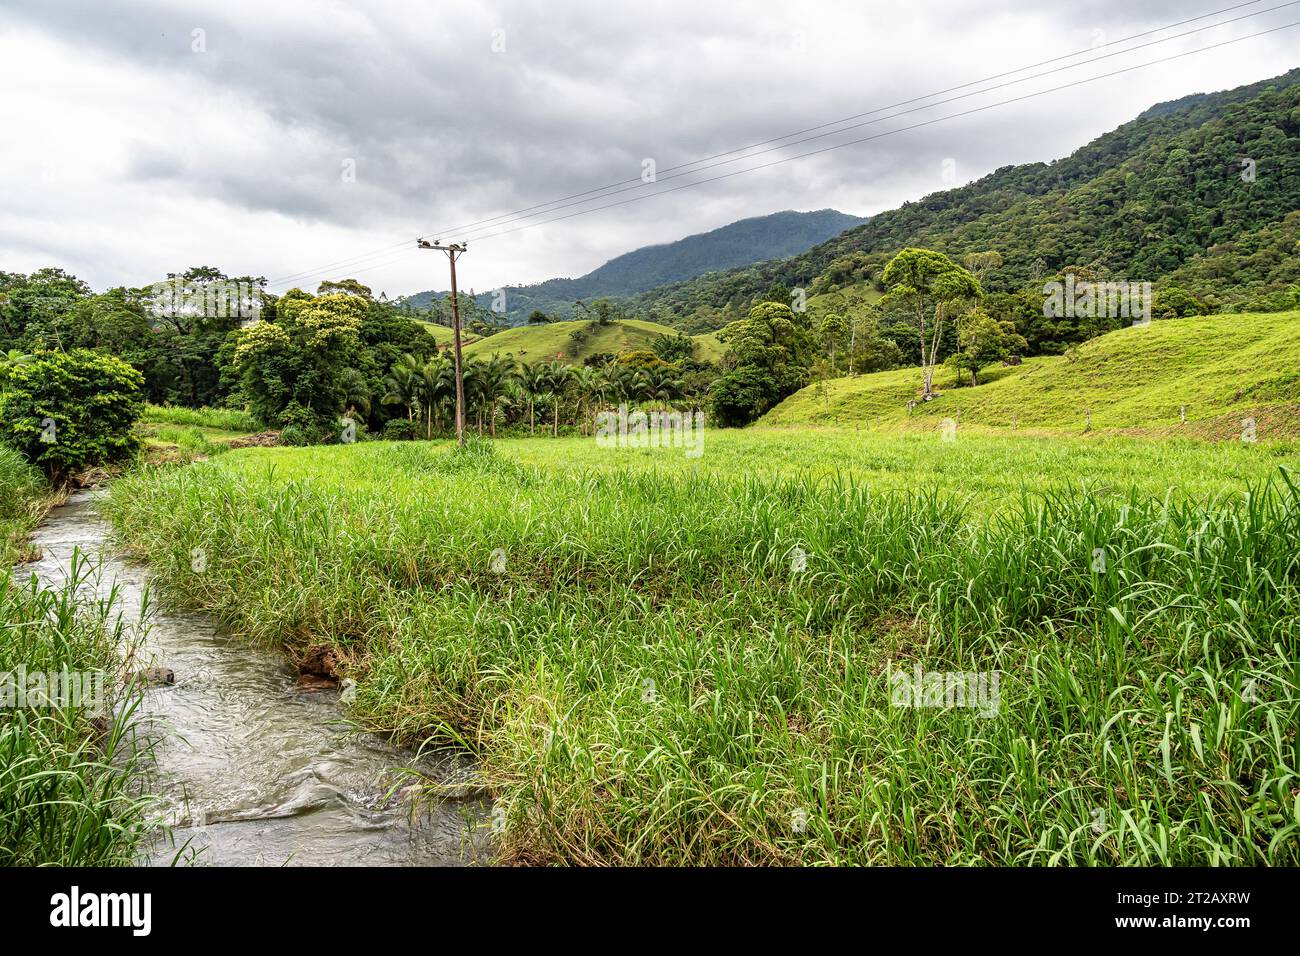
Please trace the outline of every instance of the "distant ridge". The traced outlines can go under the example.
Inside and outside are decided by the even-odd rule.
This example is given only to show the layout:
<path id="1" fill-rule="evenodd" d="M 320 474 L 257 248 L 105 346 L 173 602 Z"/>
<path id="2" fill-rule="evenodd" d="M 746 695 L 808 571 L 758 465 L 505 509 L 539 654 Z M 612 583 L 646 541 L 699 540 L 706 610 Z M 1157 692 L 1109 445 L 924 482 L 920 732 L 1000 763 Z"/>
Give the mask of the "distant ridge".
<path id="1" fill-rule="evenodd" d="M 559 318 L 573 317 L 575 300 L 627 297 L 659 286 L 689 279 L 711 272 L 796 255 L 867 221 L 863 218 L 828 209 L 809 212 L 786 211 L 737 221 L 728 225 L 671 242 L 643 247 L 616 257 L 581 278 L 558 278 L 527 286 L 506 286 L 506 317 L 514 326 L 523 323 L 534 309 Z M 400 301 L 422 309 L 446 293 L 427 291 L 404 297 Z M 479 292 L 475 299 L 486 308 L 491 308 L 493 292 Z"/>

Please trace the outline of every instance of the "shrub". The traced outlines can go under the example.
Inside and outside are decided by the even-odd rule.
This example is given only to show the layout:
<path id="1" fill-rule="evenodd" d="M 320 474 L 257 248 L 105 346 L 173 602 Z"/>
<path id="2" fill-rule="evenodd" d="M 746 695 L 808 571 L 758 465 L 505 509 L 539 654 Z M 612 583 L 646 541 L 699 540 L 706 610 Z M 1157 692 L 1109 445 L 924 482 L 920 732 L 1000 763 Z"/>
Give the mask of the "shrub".
<path id="1" fill-rule="evenodd" d="M 416 440 L 421 437 L 418 423 L 404 418 L 396 418 L 386 422 L 383 427 L 382 436 L 385 440 L 396 441 L 405 441 Z"/>
<path id="2" fill-rule="evenodd" d="M 130 458 L 138 447 L 131 428 L 142 412 L 143 375 L 129 364 L 101 352 L 79 349 L 68 352 L 43 352 L 30 362 L 11 369 L 0 397 L 0 437 L 41 468 L 53 480 L 63 481 L 73 471 Z"/>

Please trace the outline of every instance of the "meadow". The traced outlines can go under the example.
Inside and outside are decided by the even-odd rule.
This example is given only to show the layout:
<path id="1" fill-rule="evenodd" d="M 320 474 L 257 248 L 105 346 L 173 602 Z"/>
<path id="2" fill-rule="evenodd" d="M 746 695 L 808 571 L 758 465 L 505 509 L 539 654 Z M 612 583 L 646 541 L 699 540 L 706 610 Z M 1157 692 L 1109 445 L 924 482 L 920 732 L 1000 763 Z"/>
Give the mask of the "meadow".
<path id="1" fill-rule="evenodd" d="M 707 435 L 703 457 L 687 461 L 679 450 L 611 450 L 577 438 L 474 442 L 461 452 L 444 442 L 237 450 L 196 466 L 138 470 L 115 483 L 106 510 L 127 550 L 146 560 L 171 601 L 209 609 L 251 641 L 283 646 L 299 658 L 328 647 L 359 685 L 352 718 L 412 743 L 452 741 L 473 752 L 506 820 L 498 847 L 503 861 L 611 864 L 1294 864 L 1300 861 L 1299 499 L 1293 445 L 982 435 L 754 429 Z M 970 679 L 982 706 L 955 706 L 905 689 Z M 201 573 L 190 560 L 196 546 L 209 556 Z"/>
<path id="2" fill-rule="evenodd" d="M 622 319 L 602 325 L 592 320 L 572 320 L 512 328 L 472 342 L 464 349 L 467 356 L 487 359 L 494 355 L 513 355 L 521 362 L 550 361 L 562 354 L 568 362 L 575 364 L 592 355 L 603 352 L 613 354 L 628 350 L 649 349 L 654 340 L 661 335 L 676 336 L 679 330 L 654 322 L 637 319 Z M 713 333 L 691 336 L 696 345 L 695 358 L 701 361 L 719 361 L 725 348 Z M 451 339 L 448 329 L 448 335 L 438 335 L 440 343 Z M 580 336 L 578 342 L 573 339 L 575 332 Z"/>
<path id="3" fill-rule="evenodd" d="M 1259 438 L 1300 439 L 1300 312 L 1201 316 L 1121 329 L 1081 343 L 1062 356 L 1031 357 L 1018 366 L 993 365 L 980 373 L 980 386 L 970 387 L 949 368 L 939 370 L 936 380 L 942 395 L 909 411 L 906 403 L 918 396 L 915 368 L 831 380 L 806 387 L 771 410 L 762 420 L 765 426 L 798 427 L 865 424 L 922 430 L 935 429 L 944 417 L 959 420 L 962 426 L 1082 433 L 1091 430 L 1221 440 L 1240 437 L 1244 418 L 1255 419 Z"/>

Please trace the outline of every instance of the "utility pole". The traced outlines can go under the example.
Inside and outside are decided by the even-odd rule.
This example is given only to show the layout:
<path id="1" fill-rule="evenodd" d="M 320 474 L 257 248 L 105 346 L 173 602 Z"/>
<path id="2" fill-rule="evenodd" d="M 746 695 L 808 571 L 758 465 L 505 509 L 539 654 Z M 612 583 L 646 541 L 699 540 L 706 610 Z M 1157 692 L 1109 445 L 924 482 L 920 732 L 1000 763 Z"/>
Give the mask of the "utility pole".
<path id="1" fill-rule="evenodd" d="M 417 239 L 417 248 L 443 251 L 447 254 L 450 266 L 451 298 L 454 338 L 454 371 L 456 390 L 456 428 L 458 445 L 464 447 L 465 410 L 462 359 L 461 327 L 458 306 L 456 273 L 456 259 L 467 250 L 467 243 L 442 245 L 438 239 L 431 243 L 423 239 Z"/>

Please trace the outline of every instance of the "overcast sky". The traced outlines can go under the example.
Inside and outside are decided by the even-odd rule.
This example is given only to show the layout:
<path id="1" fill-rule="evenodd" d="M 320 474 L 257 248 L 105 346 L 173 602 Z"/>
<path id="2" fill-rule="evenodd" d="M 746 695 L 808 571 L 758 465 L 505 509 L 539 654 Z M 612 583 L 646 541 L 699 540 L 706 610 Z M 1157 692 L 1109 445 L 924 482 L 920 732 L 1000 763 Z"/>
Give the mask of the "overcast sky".
<path id="1" fill-rule="evenodd" d="M 675 180 L 669 167 L 1079 51 L 1090 53 L 1029 71 L 1037 73 L 1284 3 L 1268 0 L 1125 44 L 1090 48 L 1233 5 L 1238 0 L 1079 0 L 1012 4 L 977 0 L 798 2 L 659 0 L 653 3 L 547 2 L 256 0 L 210 2 L 6 0 L 0 18 L 0 270 L 23 271 L 58 264 L 100 288 L 145 284 L 197 263 L 269 278 L 274 290 L 352 275 L 391 296 L 445 285 L 445 259 L 413 250 L 415 236 L 472 240 L 460 267 L 461 285 L 479 290 L 586 272 L 616 254 L 777 210 L 828 208 L 870 215 L 1009 164 L 1058 158 L 1160 101 L 1265 79 L 1300 65 L 1300 27 L 730 178 L 488 239 L 490 233 L 538 221 L 532 218 L 491 228 L 456 228 L 611 183 L 641 182 L 645 159 L 656 163 L 657 183 L 545 214 L 550 219 L 843 141 L 869 136 L 1300 20 L 1300 5 L 888 120 L 898 109 L 861 118 L 859 129 Z"/>

